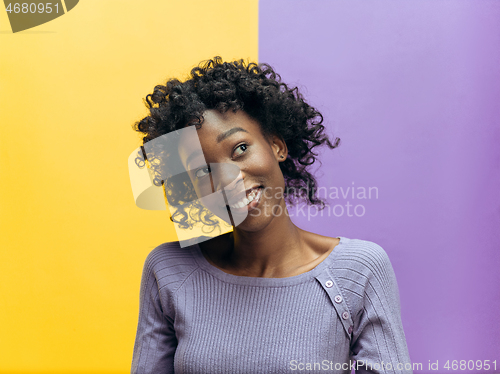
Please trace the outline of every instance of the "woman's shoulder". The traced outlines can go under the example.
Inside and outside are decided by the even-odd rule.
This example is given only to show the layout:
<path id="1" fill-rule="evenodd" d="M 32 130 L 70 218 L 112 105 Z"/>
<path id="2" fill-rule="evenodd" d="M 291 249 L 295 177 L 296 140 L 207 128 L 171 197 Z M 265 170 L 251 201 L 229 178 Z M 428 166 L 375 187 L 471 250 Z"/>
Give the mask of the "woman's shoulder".
<path id="1" fill-rule="evenodd" d="M 340 237 L 340 243 L 334 250 L 336 259 L 339 261 L 346 261 L 351 262 L 354 264 L 379 264 L 386 263 L 389 259 L 386 251 L 378 244 L 367 240 L 344 238 L 346 237 Z"/>
<path id="2" fill-rule="evenodd" d="M 334 250 L 334 255 L 330 265 L 332 272 L 345 281 L 349 280 L 355 283 L 364 284 L 373 280 L 381 280 L 393 277 L 393 270 L 392 265 L 386 251 L 378 244 L 371 241 L 358 239 L 352 239 L 341 237 L 340 243 Z"/>
<path id="3" fill-rule="evenodd" d="M 368 307 L 370 316 L 380 315 L 386 313 L 393 315 L 398 315 L 400 311 L 399 293 L 396 276 L 390 260 L 386 252 L 379 244 L 366 240 L 342 238 L 340 246 L 334 259 L 330 265 L 330 274 L 337 283 L 342 291 L 352 313 L 356 315 Z"/>
<path id="4" fill-rule="evenodd" d="M 167 242 L 159 245 L 150 252 L 145 260 L 143 273 L 155 277 L 159 287 L 163 285 L 181 282 L 191 273 L 199 267 L 195 258 L 195 250 L 194 245 L 186 246 L 181 246 L 179 242 L 174 242 Z"/>

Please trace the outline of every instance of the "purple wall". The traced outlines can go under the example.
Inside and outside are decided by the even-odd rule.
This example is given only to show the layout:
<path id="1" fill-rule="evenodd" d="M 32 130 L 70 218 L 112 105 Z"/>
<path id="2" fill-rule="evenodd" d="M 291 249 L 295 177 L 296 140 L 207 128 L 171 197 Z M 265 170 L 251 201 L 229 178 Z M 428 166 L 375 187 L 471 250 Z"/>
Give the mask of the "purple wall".
<path id="1" fill-rule="evenodd" d="M 331 236 L 337 235 L 374 241 L 384 247 L 391 259 L 399 282 L 404 327 L 412 361 L 423 364 L 424 372 L 429 372 L 427 363 L 439 361 L 439 372 L 451 372 L 443 368 L 446 360 L 497 360 L 496 372 L 500 372 L 500 39 L 500 1 L 476 0 L 448 1 L 322 1 L 261 0 L 259 6 L 259 60 L 273 65 L 286 83 L 298 85 L 310 103 L 322 112 L 329 132 L 341 137 L 343 143 L 337 150 L 323 152 L 320 185 L 330 187 L 377 187 L 379 198 L 361 199 L 349 197 L 331 200 L 331 205 L 342 205 L 345 210 L 310 218 L 291 208 L 294 221 L 302 228 Z M 356 208 L 359 216 L 347 217 L 346 203 L 364 206 Z"/>

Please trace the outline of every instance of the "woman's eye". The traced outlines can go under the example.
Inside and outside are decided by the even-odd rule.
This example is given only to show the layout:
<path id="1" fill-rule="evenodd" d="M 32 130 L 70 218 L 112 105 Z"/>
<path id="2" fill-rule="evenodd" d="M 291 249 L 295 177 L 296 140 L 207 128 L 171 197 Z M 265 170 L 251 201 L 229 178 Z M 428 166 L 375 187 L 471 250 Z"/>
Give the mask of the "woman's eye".
<path id="1" fill-rule="evenodd" d="M 201 168 L 197 170 L 196 169 L 195 176 L 197 178 L 201 178 L 209 174 L 210 172 L 210 170 L 208 166 Z"/>
<path id="2" fill-rule="evenodd" d="M 247 150 L 248 146 L 245 144 L 241 144 L 234 150 L 234 154 L 237 156 L 240 156 L 242 154 Z"/>

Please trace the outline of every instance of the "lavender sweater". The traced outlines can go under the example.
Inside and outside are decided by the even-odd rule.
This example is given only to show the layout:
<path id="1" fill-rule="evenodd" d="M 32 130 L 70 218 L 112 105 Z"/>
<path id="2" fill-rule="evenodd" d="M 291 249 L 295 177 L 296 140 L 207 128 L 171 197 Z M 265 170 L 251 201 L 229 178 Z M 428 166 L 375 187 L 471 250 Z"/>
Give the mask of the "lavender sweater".
<path id="1" fill-rule="evenodd" d="M 210 264 L 202 254 L 198 245 L 182 248 L 176 243 L 165 243 L 154 249 L 146 259 L 141 284 L 139 320 L 132 362 L 132 373 L 196 373 L 200 374 L 221 373 L 233 374 L 240 373 L 350 373 L 353 368 L 359 373 L 411 373 L 410 362 L 401 320 L 398 289 L 392 266 L 384 250 L 375 243 L 341 237 L 340 242 L 323 262 L 308 272 L 288 278 L 264 278 L 239 276 L 228 274 Z"/>

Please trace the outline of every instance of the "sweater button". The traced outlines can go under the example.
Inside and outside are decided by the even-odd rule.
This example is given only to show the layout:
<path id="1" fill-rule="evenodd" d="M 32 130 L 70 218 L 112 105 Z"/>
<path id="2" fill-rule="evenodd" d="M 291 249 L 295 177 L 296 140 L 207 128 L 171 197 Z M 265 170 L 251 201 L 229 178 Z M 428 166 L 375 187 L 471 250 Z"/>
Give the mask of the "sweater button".
<path id="1" fill-rule="evenodd" d="M 349 318 L 349 313 L 346 311 L 342 313 L 342 318 L 346 320 L 347 319 Z"/>
<path id="2" fill-rule="evenodd" d="M 349 334 L 351 334 L 353 330 L 353 326 L 351 326 L 353 325 L 349 326 L 348 331 Z"/>
<path id="3" fill-rule="evenodd" d="M 342 296 L 340 295 L 336 295 L 334 298 L 335 302 L 337 303 L 341 303 L 342 301 Z"/>
<path id="4" fill-rule="evenodd" d="M 330 280 L 329 280 L 325 282 L 325 286 L 328 288 L 331 288 L 333 286 L 333 282 Z"/>

